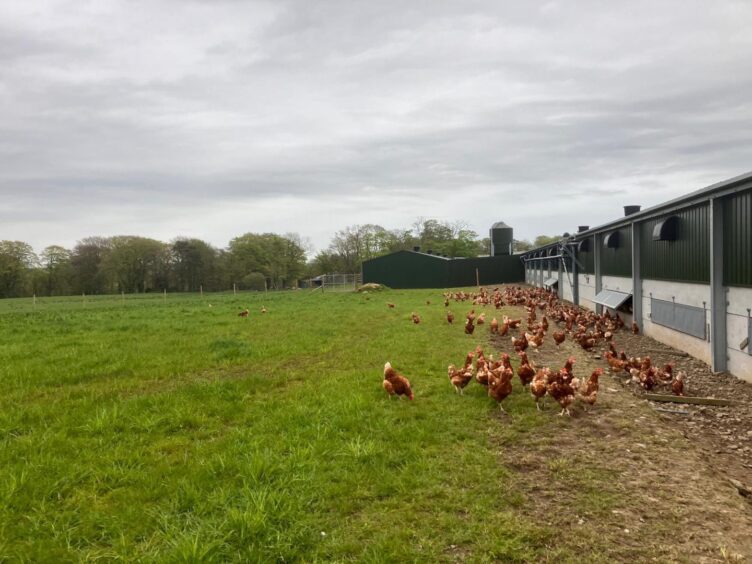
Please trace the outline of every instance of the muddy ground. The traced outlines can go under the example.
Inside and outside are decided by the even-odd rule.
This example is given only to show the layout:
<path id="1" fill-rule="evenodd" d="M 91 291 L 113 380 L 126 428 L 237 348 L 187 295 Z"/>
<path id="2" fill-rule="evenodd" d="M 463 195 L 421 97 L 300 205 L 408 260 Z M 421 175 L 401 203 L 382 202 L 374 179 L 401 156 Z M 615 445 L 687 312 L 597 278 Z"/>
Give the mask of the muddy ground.
<path id="1" fill-rule="evenodd" d="M 646 401 L 643 391 L 629 382 L 629 374 L 612 375 L 600 349 L 589 354 L 569 339 L 558 349 L 549 335 L 539 352 L 528 351 L 530 359 L 539 366 L 561 367 L 569 354 L 576 357 L 575 375 L 584 379 L 598 366 L 604 368 L 597 405 L 586 413 L 579 404 L 570 417 L 557 418 L 558 408 L 548 398 L 551 424 L 533 434 L 526 444 L 499 445 L 502 464 L 517 470 L 514 477 L 532 515 L 548 525 L 561 526 L 570 542 L 582 543 L 584 550 L 594 544 L 603 547 L 603 560 L 701 562 L 752 561 L 752 471 L 752 386 L 728 375 L 712 375 L 707 365 L 647 337 L 620 331 L 615 338 L 617 350 L 625 350 L 630 357 L 649 354 L 656 365 L 674 362 L 676 370 L 686 370 L 685 395 L 726 398 L 738 403 L 732 408 Z M 494 339 L 495 348 L 513 354 L 510 338 Z M 593 483 L 601 483 L 600 491 L 587 491 Z M 671 393 L 657 388 L 653 393 Z"/>

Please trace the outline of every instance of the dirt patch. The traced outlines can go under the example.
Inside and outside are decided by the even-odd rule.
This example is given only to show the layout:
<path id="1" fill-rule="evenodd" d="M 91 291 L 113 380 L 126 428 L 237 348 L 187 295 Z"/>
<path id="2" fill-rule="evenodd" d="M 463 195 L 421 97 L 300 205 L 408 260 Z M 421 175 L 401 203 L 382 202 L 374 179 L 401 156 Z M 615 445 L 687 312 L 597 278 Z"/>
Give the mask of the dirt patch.
<path id="1" fill-rule="evenodd" d="M 732 407 L 702 406 L 683 404 L 652 404 L 655 409 L 673 409 L 674 415 L 661 410 L 662 417 L 673 422 L 712 459 L 714 466 L 728 475 L 748 485 L 752 485 L 752 384 L 725 373 L 715 375 L 706 364 L 691 357 L 682 356 L 681 352 L 645 336 L 627 334 L 619 336 L 619 347 L 629 351 L 648 351 L 654 363 L 661 365 L 674 361 L 676 369 L 686 371 L 685 395 L 726 399 L 737 403 Z M 635 394 L 643 394 L 641 388 L 635 388 Z"/>
<path id="2" fill-rule="evenodd" d="M 579 404 L 570 417 L 557 417 L 558 407 L 548 397 L 547 420 L 524 442 L 501 443 L 500 456 L 503 465 L 514 470 L 513 482 L 524 498 L 525 513 L 542 523 L 567 531 L 559 541 L 592 554 L 594 546 L 602 550 L 603 560 L 705 562 L 752 561 L 752 498 L 741 495 L 730 479 L 748 488 L 752 485 L 750 468 L 752 417 L 752 386 L 728 375 L 715 375 L 702 363 L 649 338 L 621 331 L 615 336 L 616 347 L 631 356 L 643 356 L 648 350 L 655 365 L 674 361 L 677 369 L 687 371 L 686 394 L 731 399 L 744 405 L 729 407 L 699 406 L 648 402 L 640 388 L 628 383 L 628 374 L 611 375 L 600 350 L 589 354 L 568 339 L 558 349 L 549 335 L 538 352 L 527 350 L 531 360 L 539 366 L 561 367 L 568 356 L 576 356 L 575 375 L 586 379 L 595 367 L 604 367 L 597 404 L 586 413 Z M 509 337 L 493 340 L 494 347 L 515 357 Z M 556 542 L 551 542 L 551 560 L 555 560 Z M 525 316 L 522 308 L 514 308 L 516 318 Z"/>

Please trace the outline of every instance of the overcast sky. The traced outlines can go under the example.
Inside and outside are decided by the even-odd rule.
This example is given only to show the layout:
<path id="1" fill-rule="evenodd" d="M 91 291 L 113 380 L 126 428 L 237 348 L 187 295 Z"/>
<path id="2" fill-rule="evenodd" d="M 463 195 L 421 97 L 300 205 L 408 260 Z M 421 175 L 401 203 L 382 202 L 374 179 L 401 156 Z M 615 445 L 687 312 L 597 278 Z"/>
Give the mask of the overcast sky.
<path id="1" fill-rule="evenodd" d="M 200 237 L 221 247 L 242 232 L 298 232 L 322 249 L 336 230 L 352 224 L 376 223 L 388 228 L 409 226 L 417 216 L 466 221 L 482 235 L 495 220 L 513 225 L 517 239 L 571 231 L 579 224 L 596 225 L 621 215 L 623 204 L 651 205 L 752 169 L 752 1 L 697 0 L 608 2 L 422 1 L 359 1 L 127 0 L 1 0 L 0 5 L 0 239 L 26 240 L 38 250 L 53 243 L 69 246 L 88 235 L 136 234 L 167 240 L 179 235 Z"/>

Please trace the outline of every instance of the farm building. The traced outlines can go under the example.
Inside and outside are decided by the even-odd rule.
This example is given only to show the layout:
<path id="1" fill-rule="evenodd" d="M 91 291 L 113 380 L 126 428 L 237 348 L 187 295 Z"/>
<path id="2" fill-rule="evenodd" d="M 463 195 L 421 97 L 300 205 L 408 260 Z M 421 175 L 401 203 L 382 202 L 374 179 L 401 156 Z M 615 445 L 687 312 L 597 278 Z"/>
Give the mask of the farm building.
<path id="1" fill-rule="evenodd" d="M 634 319 L 644 334 L 684 351 L 708 363 L 715 372 L 726 371 L 752 382 L 752 319 L 750 315 L 752 306 L 752 172 L 644 210 L 637 206 L 625 206 L 625 216 L 594 228 L 581 226 L 577 233 L 557 243 L 534 249 L 522 255 L 527 283 L 554 289 L 563 298 L 588 309 L 618 311 L 630 325 Z"/>
<path id="2" fill-rule="evenodd" d="M 414 247 L 413 251 L 403 250 L 362 262 L 362 276 L 364 283 L 379 283 L 394 288 L 444 288 L 476 285 L 477 281 L 482 285 L 498 284 L 508 282 L 520 282 L 524 280 L 524 269 L 519 255 L 512 255 L 513 229 L 500 221 L 493 225 L 490 231 L 491 245 L 491 256 L 468 258 L 449 257 L 436 254 L 430 249 L 422 253 L 420 247 Z"/>

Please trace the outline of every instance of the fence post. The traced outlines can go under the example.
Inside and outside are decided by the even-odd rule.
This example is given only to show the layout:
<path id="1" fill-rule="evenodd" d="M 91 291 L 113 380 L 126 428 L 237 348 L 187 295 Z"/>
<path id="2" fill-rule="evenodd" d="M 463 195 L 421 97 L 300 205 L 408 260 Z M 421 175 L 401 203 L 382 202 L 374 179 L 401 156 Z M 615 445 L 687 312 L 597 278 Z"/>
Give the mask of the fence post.
<path id="1" fill-rule="evenodd" d="M 166 300 L 167 294 L 166 288 L 164 288 L 163 291 L 163 300 Z"/>
<path id="2" fill-rule="evenodd" d="M 237 284 L 233 283 L 233 294 L 236 295 L 236 285 Z"/>
<path id="3" fill-rule="evenodd" d="M 203 287 L 204 286 L 200 285 L 200 297 L 203 298 Z"/>
<path id="4" fill-rule="evenodd" d="M 480 287 L 479 280 L 479 270 L 480 269 L 476 268 L 476 286 L 479 287 Z"/>

